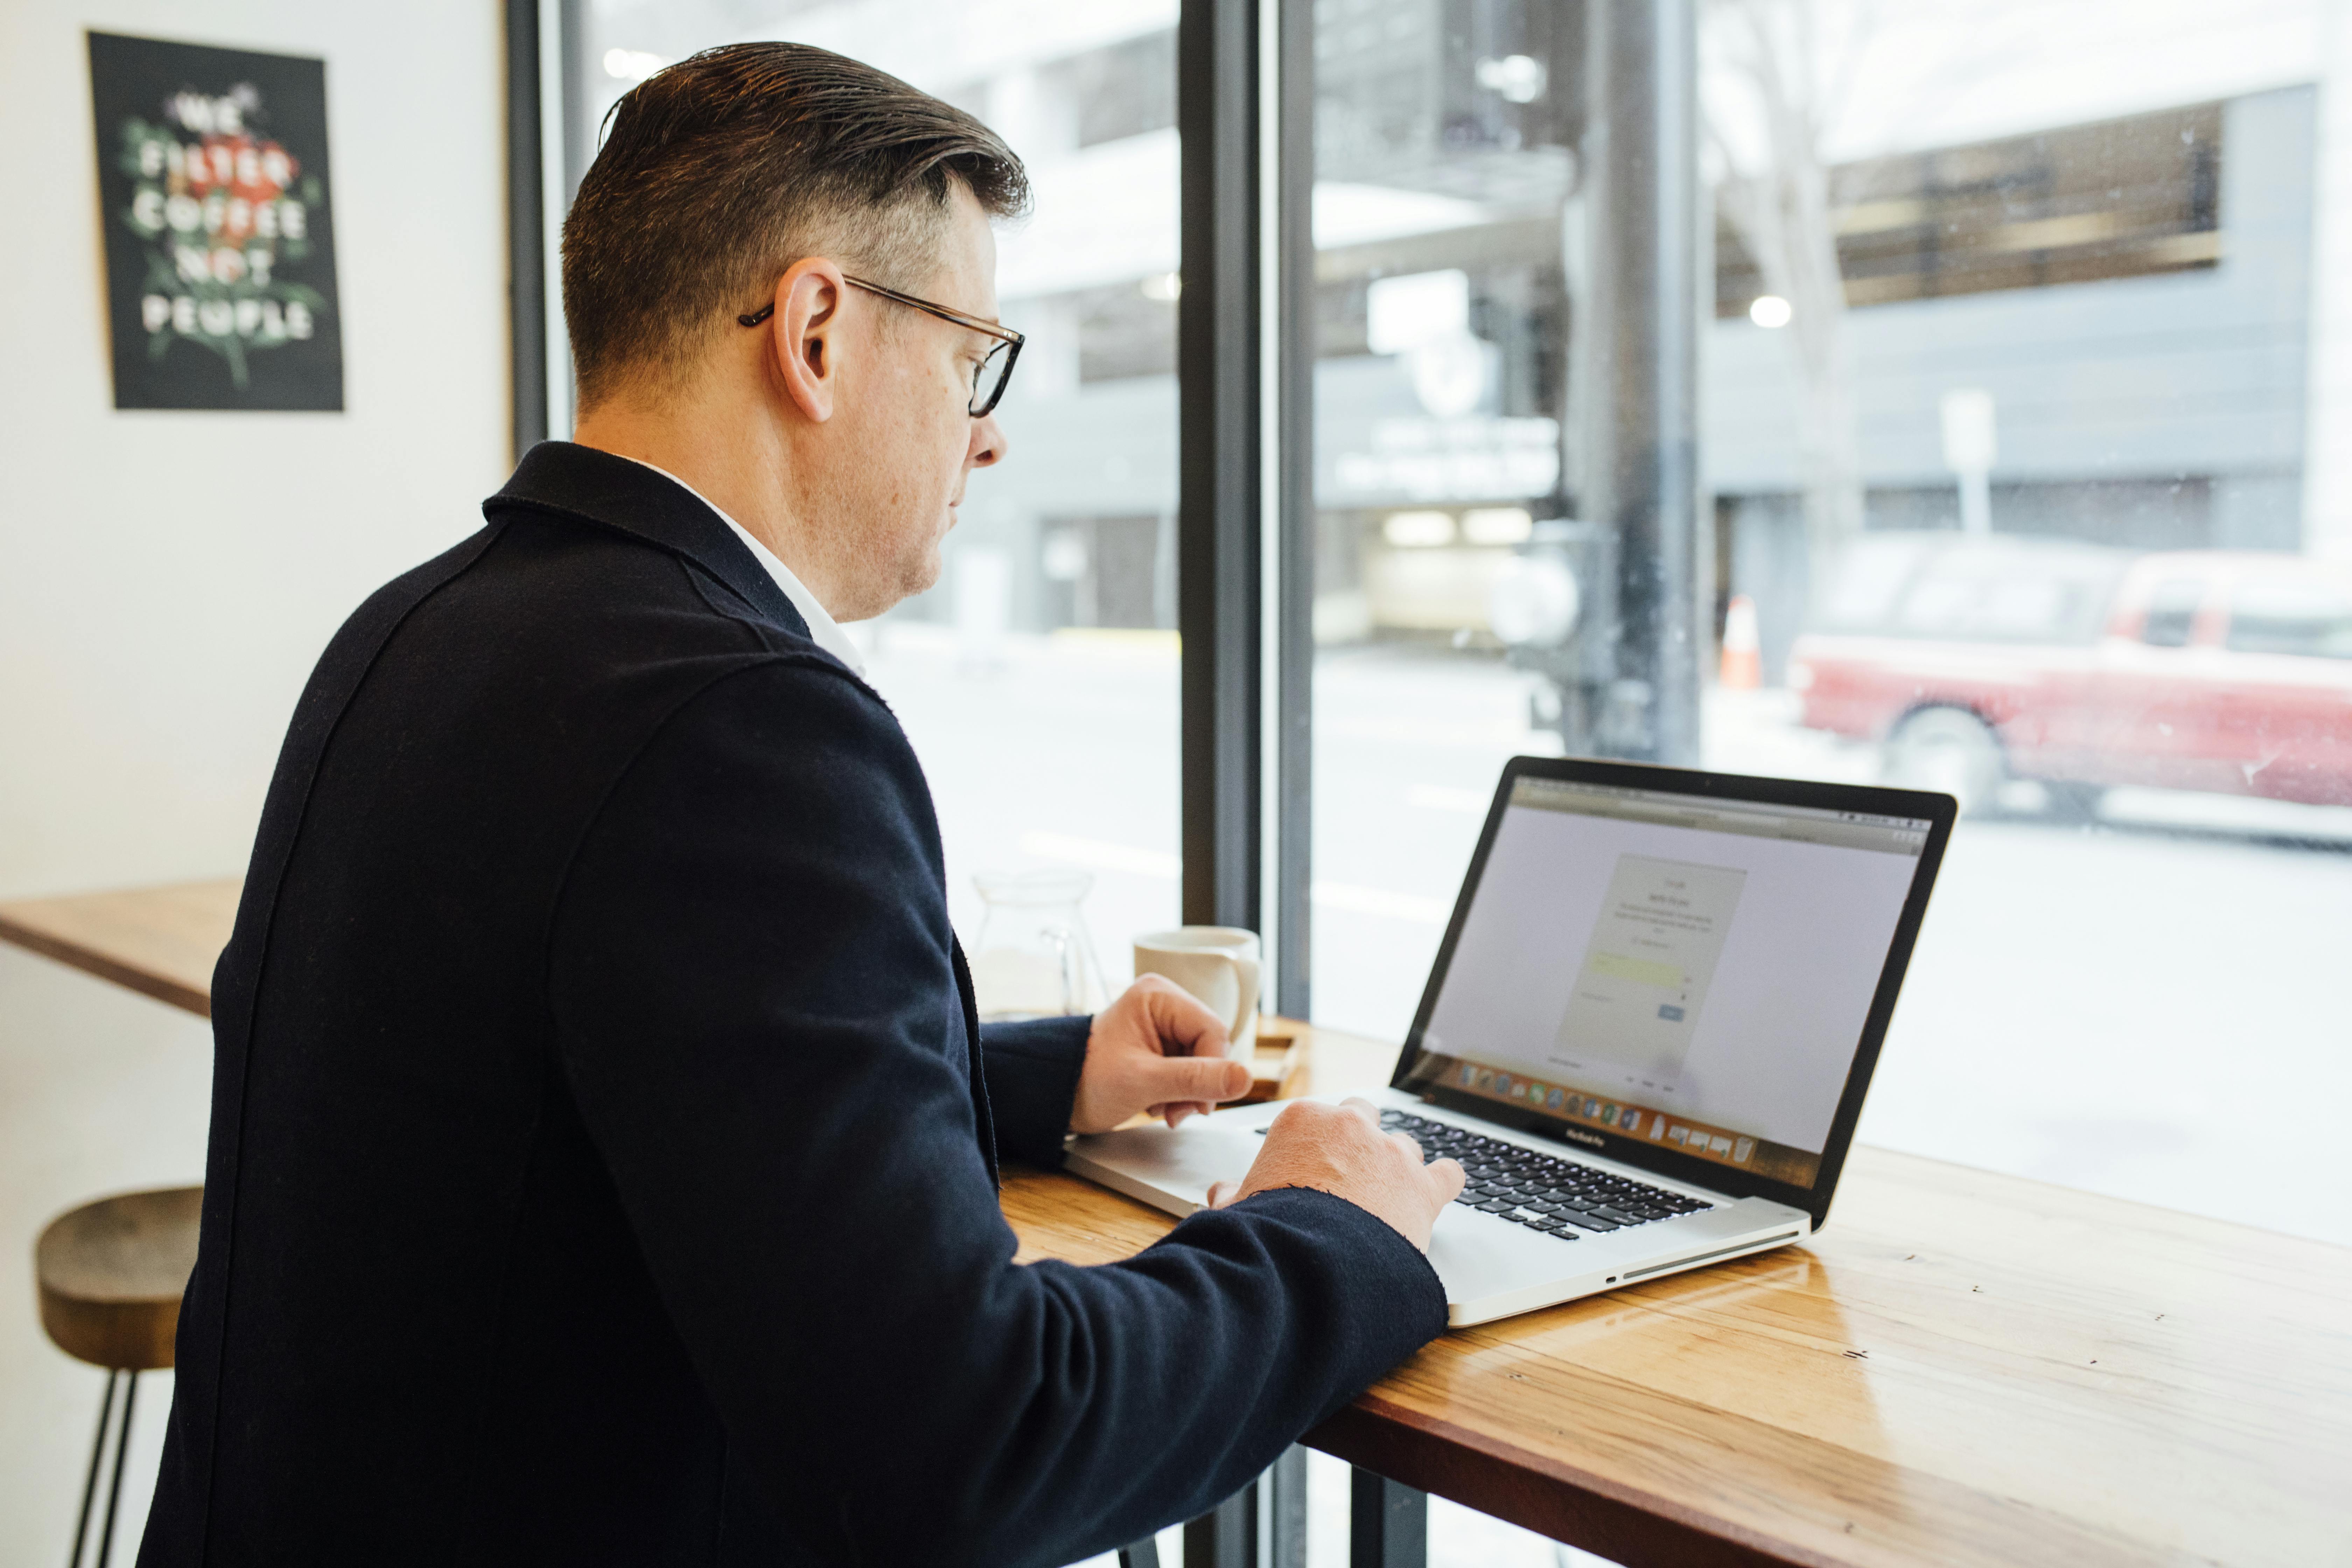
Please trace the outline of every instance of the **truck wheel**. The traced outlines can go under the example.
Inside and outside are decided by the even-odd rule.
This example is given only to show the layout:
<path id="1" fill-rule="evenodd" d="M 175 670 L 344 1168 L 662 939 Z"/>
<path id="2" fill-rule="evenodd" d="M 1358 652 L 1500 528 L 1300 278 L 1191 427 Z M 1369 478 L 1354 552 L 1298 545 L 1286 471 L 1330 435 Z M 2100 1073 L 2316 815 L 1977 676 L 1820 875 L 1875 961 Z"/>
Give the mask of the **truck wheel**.
<path id="1" fill-rule="evenodd" d="M 1921 710 L 1904 720 L 1886 742 L 1882 757 L 1885 781 L 1899 787 L 1944 792 L 1954 796 L 1963 816 L 1982 815 L 1992 807 L 2007 770 L 1999 739 L 1986 722 L 1969 711 L 1950 707 L 1934 707 Z"/>

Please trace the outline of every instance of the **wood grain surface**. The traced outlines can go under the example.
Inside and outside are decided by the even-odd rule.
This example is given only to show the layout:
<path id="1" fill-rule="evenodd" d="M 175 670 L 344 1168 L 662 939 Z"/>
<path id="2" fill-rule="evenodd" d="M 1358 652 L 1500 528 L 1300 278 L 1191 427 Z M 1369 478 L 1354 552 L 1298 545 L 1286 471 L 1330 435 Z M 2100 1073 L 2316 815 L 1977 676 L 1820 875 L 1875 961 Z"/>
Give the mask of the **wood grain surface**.
<path id="1" fill-rule="evenodd" d="M 211 973 L 234 923 L 242 879 L 232 879 L 0 903 L 0 938 L 197 1015 L 209 1017 Z"/>
<path id="2" fill-rule="evenodd" d="M 2352 1563 L 2352 1250 L 1864 1147 L 1854 1150 L 1827 1227 L 1806 1244 L 1504 1321 L 1448 1332 L 1308 1438 L 1327 1452 L 1631 1565 L 1780 1563 L 1815 1564 Z M 200 1014 L 207 1012 L 210 969 L 232 921 L 238 884 L 229 880 L 0 905 L 0 937 Z M 1070 1177 L 1014 1168 L 1002 1194 L 1024 1258 L 1100 1262 L 1132 1256 L 1171 1228 L 1167 1215 Z M 1395 1046 L 1304 1026 L 1304 1092 L 1345 1092 L 1387 1081 Z"/>
<path id="3" fill-rule="evenodd" d="M 1805 1244 L 1503 1321 L 1447 1333 L 1307 1438 L 1311 1446 L 1627 1564 L 2352 1563 L 2352 1250 L 1865 1147 L 1854 1151 L 1827 1227 Z M 1171 1226 L 1166 1215 L 1072 1177 L 1024 1170 L 1009 1174 L 1003 1199 L 1024 1258 L 1105 1262 L 1139 1250 Z M 1347 1089 L 1331 1068 L 1349 1052 L 1385 1080 L 1379 1049 L 1315 1032 L 1317 1089 Z"/>

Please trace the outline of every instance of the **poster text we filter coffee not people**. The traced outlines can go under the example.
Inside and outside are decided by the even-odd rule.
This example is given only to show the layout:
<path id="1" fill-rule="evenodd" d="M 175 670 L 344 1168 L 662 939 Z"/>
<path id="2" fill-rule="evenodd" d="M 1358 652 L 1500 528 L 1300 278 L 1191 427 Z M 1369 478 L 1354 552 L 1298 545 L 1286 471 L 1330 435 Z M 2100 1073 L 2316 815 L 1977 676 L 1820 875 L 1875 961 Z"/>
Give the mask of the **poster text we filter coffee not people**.
<path id="1" fill-rule="evenodd" d="M 323 61 L 90 32 L 89 41 L 117 409 L 341 410 L 342 362 L 331 212 Z"/>

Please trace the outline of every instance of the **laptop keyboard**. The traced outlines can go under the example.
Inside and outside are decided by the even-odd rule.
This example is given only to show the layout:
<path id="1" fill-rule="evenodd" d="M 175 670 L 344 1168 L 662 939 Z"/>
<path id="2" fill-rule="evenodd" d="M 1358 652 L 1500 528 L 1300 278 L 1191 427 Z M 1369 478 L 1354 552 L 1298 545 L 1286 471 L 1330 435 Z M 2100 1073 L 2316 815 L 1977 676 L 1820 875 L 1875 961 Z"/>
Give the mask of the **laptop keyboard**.
<path id="1" fill-rule="evenodd" d="M 1563 1239 L 1576 1239 L 1582 1232 L 1605 1233 L 1712 1208 L 1711 1204 L 1512 1143 L 1474 1133 L 1453 1124 L 1390 1110 L 1381 1112 L 1382 1128 L 1414 1137 L 1429 1159 L 1452 1156 L 1462 1163 L 1469 1179 L 1457 1202 Z"/>

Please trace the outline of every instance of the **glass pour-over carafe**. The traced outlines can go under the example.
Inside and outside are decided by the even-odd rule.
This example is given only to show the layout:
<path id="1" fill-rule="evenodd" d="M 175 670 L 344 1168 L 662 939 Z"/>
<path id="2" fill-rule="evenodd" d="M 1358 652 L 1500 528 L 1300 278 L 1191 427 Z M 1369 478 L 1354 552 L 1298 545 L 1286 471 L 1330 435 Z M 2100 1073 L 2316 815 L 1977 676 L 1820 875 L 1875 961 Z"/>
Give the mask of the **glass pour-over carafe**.
<path id="1" fill-rule="evenodd" d="M 1087 871 L 1058 868 L 976 875 L 973 881 L 985 904 L 984 920 L 970 963 L 981 1017 L 992 1021 L 1093 1013 L 1105 1005 L 1105 988 L 1080 906 L 1094 879 Z"/>

